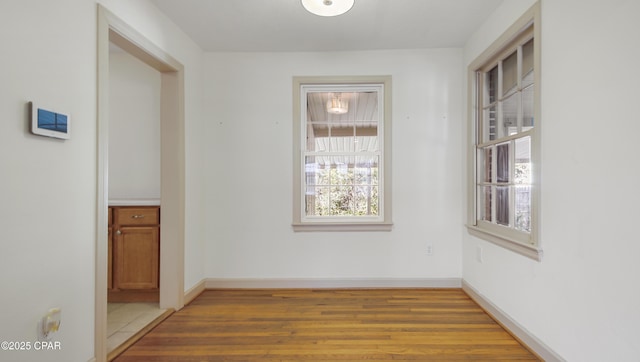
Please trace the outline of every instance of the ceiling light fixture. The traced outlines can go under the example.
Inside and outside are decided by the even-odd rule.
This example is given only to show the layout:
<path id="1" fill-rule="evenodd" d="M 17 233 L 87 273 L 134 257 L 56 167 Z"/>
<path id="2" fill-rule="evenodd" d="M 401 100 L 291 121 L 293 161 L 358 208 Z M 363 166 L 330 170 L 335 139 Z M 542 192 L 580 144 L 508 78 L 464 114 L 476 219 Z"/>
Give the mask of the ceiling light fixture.
<path id="1" fill-rule="evenodd" d="M 303 7 L 308 11 L 316 15 L 328 17 L 333 16 L 337 16 L 345 13 L 351 9 L 354 4 L 354 0 L 301 0 Z"/>
<path id="2" fill-rule="evenodd" d="M 327 107 L 327 112 L 333 114 L 344 114 L 348 112 L 348 102 L 347 100 L 343 100 L 340 96 L 332 96 L 327 102 L 326 109 Z"/>

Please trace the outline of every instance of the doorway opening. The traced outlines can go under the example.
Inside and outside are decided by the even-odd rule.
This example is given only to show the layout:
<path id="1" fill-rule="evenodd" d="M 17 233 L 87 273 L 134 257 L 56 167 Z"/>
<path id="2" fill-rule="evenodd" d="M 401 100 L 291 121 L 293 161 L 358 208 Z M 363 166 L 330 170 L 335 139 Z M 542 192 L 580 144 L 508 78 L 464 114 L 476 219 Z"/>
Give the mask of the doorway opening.
<path id="1" fill-rule="evenodd" d="M 109 47 L 110 43 L 154 69 L 160 73 L 160 171 L 159 226 L 159 308 L 171 311 L 181 309 L 184 304 L 184 133 L 184 68 L 182 64 L 102 6 L 98 4 L 98 161 L 97 210 L 95 318 L 95 361 L 107 361 L 107 293 L 109 274 L 109 244 L 108 240 L 109 220 L 109 149 L 110 145 L 109 132 Z"/>

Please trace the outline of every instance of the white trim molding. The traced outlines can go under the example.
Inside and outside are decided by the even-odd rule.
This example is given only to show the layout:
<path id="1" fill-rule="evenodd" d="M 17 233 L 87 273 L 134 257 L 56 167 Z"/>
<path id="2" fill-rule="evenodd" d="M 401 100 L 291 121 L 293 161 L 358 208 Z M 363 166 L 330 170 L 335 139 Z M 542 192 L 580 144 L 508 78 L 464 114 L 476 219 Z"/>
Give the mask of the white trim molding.
<path id="1" fill-rule="evenodd" d="M 461 288 L 461 278 L 292 278 L 288 279 L 268 278 L 207 278 L 205 281 L 205 289 L 311 289 L 372 288 Z"/>
<path id="2" fill-rule="evenodd" d="M 391 231 L 393 227 L 392 216 L 392 204 L 391 200 L 392 186 L 391 182 L 392 176 L 391 168 L 392 152 L 392 77 L 388 75 L 375 75 L 371 76 L 293 76 L 293 127 L 292 144 L 293 158 L 293 202 L 292 229 L 296 232 L 335 231 L 343 232 L 348 231 Z M 381 198 L 379 201 L 380 215 L 375 216 L 343 216 L 337 217 L 323 216 L 310 218 L 304 215 L 305 202 L 303 189 L 306 183 L 305 179 L 304 156 L 312 154 L 306 150 L 306 109 L 306 91 L 315 91 L 325 89 L 330 92 L 338 90 L 351 91 L 377 89 L 381 97 L 378 102 L 378 106 L 381 112 L 381 121 L 378 125 L 378 140 L 381 152 L 378 156 L 380 171 L 378 184 Z"/>
<path id="3" fill-rule="evenodd" d="M 555 352 L 507 314 L 483 295 L 466 281 L 462 279 L 462 288 L 465 293 L 479 305 L 495 320 L 525 345 L 542 360 L 549 362 L 560 362 L 565 361 L 562 357 Z"/>
<path id="4" fill-rule="evenodd" d="M 541 97 L 540 93 L 541 75 L 541 12 L 540 1 L 537 1 L 481 54 L 468 65 L 467 78 L 467 193 L 467 229 L 469 234 L 497 245 L 537 261 L 541 261 L 543 256 L 542 243 L 539 237 L 541 226 L 540 213 L 541 163 L 540 159 L 541 111 Z M 482 220 L 479 214 L 478 193 L 478 185 L 497 186 L 497 183 L 478 183 L 478 153 L 483 147 L 504 142 L 513 142 L 518 138 L 523 139 L 531 136 L 531 149 L 530 162 L 532 166 L 531 183 L 531 219 L 530 232 L 519 231 L 513 226 L 504 226 Z M 516 133 L 516 135 L 503 135 L 494 140 L 478 139 L 482 134 L 482 121 L 484 92 L 477 89 L 480 74 L 485 74 L 491 67 L 500 66 L 502 59 L 515 52 L 522 55 L 521 47 L 533 38 L 534 86 L 533 108 L 535 125 L 532 130 Z"/>
<path id="5" fill-rule="evenodd" d="M 206 285 L 205 281 L 204 279 L 199 282 L 186 291 L 185 291 L 183 300 L 185 305 L 189 304 L 192 301 L 206 289 L 205 285 Z"/>
<path id="6" fill-rule="evenodd" d="M 466 225 L 469 234 L 484 240 L 488 241 L 524 256 L 537 261 L 542 261 L 543 255 L 543 250 L 537 247 L 513 241 L 497 233 L 492 233 L 488 230 L 479 228 L 473 225 Z"/>
<path id="7" fill-rule="evenodd" d="M 110 206 L 161 206 L 161 199 L 109 199 L 108 204 Z"/>
<path id="8" fill-rule="evenodd" d="M 108 124 L 109 116 L 108 112 L 109 58 L 109 42 L 113 43 L 125 51 L 161 73 L 161 186 L 161 196 L 162 204 L 160 240 L 160 308 L 178 310 L 183 307 L 184 288 L 185 192 L 184 112 L 184 66 L 172 56 L 99 3 L 97 9 L 97 144 L 97 185 L 95 285 L 95 320 L 94 359 L 98 362 L 107 362 L 107 265 L 108 243 L 107 211 L 109 202 L 108 195 Z"/>

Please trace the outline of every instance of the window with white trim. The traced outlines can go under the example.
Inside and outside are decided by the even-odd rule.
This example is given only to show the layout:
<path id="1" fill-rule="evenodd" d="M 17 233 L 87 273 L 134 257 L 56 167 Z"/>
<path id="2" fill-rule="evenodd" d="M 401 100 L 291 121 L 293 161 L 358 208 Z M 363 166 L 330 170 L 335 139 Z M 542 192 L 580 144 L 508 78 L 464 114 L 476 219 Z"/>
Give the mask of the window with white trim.
<path id="1" fill-rule="evenodd" d="M 539 86 L 537 82 L 539 70 L 539 40 L 535 35 L 536 6 L 518 22 L 526 25 L 511 29 L 497 43 L 492 46 L 490 54 L 484 54 L 470 66 L 472 77 L 470 85 L 475 103 L 472 109 L 471 144 L 473 165 L 470 170 L 470 189 L 473 195 L 469 208 L 471 215 L 468 226 L 473 234 L 535 259 L 540 259 L 541 253 L 537 239 L 537 212 L 539 181 Z"/>
<path id="2" fill-rule="evenodd" d="M 308 78 L 294 77 L 294 189 L 293 226 L 295 231 L 336 230 L 389 230 L 391 225 L 390 218 L 390 179 L 388 151 L 390 147 L 389 77 L 366 77 L 344 78 L 320 77 Z"/>

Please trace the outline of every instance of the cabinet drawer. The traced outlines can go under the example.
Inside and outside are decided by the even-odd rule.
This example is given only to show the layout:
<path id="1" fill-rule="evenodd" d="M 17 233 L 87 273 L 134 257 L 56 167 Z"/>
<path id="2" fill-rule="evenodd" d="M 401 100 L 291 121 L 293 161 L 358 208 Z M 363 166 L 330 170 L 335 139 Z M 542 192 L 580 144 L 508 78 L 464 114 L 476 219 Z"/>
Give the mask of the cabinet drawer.
<path id="1" fill-rule="evenodd" d="M 115 219 L 116 217 L 116 224 L 123 225 L 154 225 L 159 224 L 159 208 L 155 207 L 139 207 L 141 208 L 134 207 L 128 208 L 121 207 L 116 210 Z"/>

